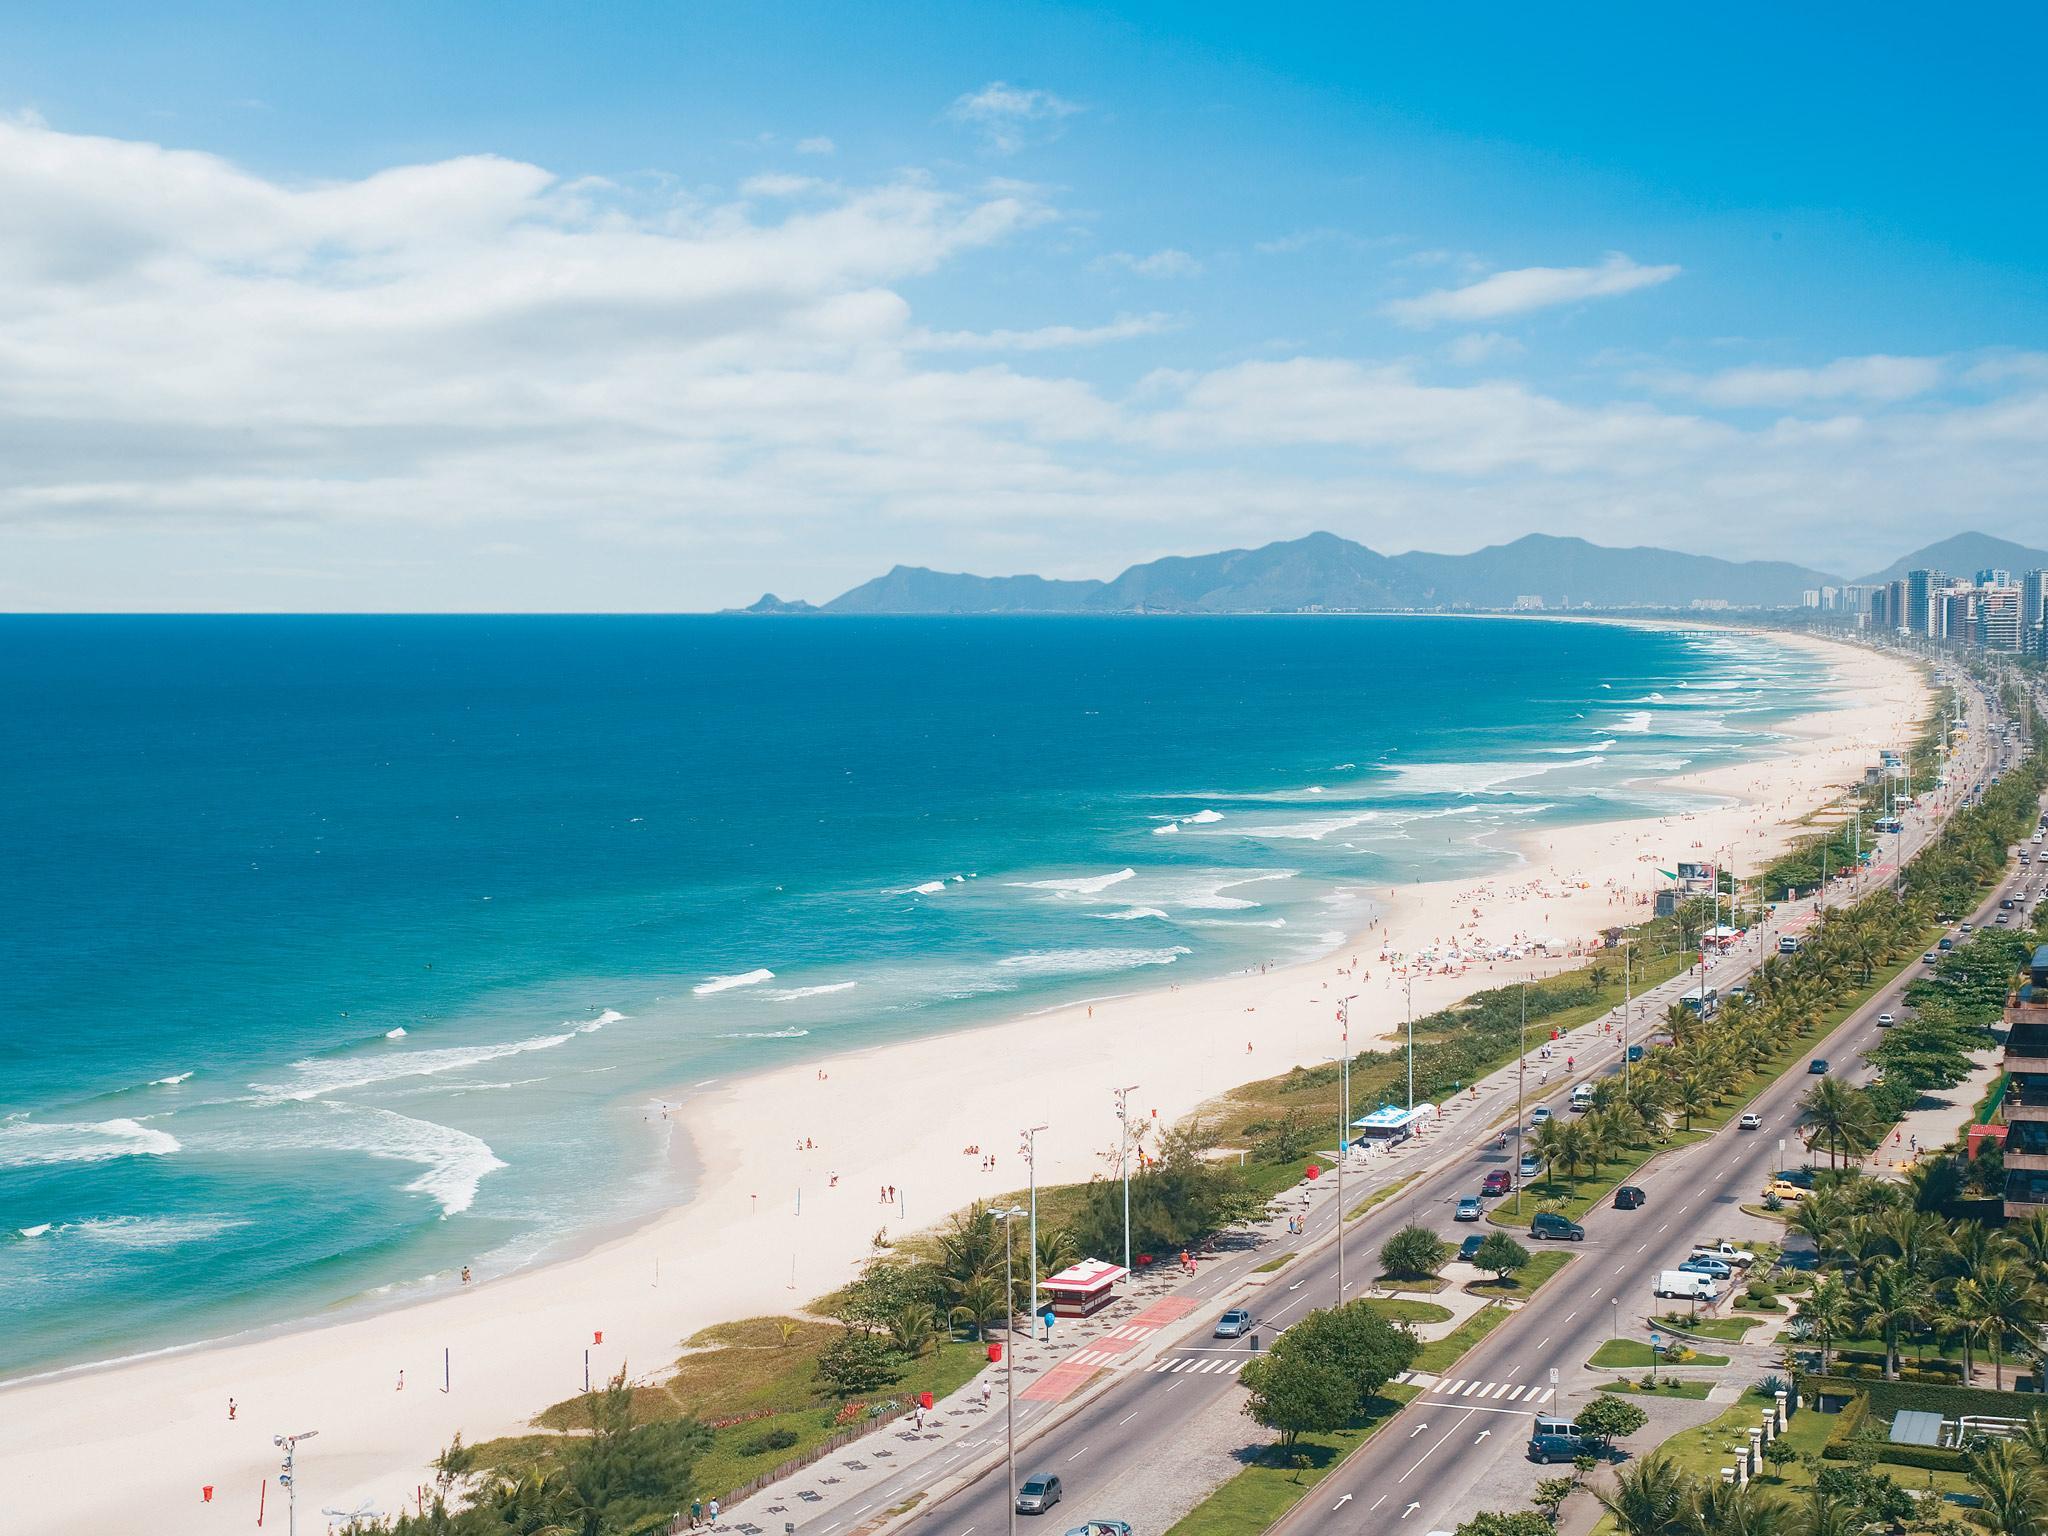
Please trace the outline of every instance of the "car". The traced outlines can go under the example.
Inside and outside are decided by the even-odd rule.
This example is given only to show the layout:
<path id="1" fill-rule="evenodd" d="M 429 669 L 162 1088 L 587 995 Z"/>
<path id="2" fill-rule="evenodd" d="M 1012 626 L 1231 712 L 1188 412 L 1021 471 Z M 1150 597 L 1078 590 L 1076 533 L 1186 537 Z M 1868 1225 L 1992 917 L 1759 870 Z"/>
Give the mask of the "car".
<path id="1" fill-rule="evenodd" d="M 1945 953 L 1952 950 L 1955 946 L 1955 942 L 1952 938 L 1944 937 L 1938 943 L 1938 950 Z"/>
<path id="2" fill-rule="evenodd" d="M 1485 1196 L 1500 1196 L 1511 1192 L 1512 1178 L 1507 1169 L 1497 1168 L 1489 1171 L 1482 1182 L 1481 1193 Z"/>
<path id="3" fill-rule="evenodd" d="M 1615 1190 L 1614 1205 L 1616 1209 L 1638 1209 L 1646 1203 L 1646 1194 L 1640 1187 L 1631 1185 L 1621 1185 Z"/>
<path id="4" fill-rule="evenodd" d="M 1558 1214 L 1547 1212 L 1539 1212 L 1531 1219 L 1530 1234 L 1533 1238 L 1569 1241 L 1582 1241 L 1585 1235 L 1583 1227 Z"/>
<path id="5" fill-rule="evenodd" d="M 1553 1114 L 1547 1106 L 1539 1105 L 1531 1112 L 1530 1121 L 1531 1126 L 1539 1126 L 1551 1120 Z"/>
<path id="6" fill-rule="evenodd" d="M 1524 1153 L 1519 1160 L 1518 1171 L 1520 1176 L 1525 1180 L 1535 1176 L 1541 1171 L 1541 1159 L 1536 1153 Z"/>
<path id="7" fill-rule="evenodd" d="M 1067 1531 L 1064 1536 L 1133 1536 L 1133 1528 L 1126 1522 L 1120 1520 L 1090 1519 L 1080 1526 Z"/>
<path id="8" fill-rule="evenodd" d="M 1537 1434 L 1531 1436 L 1527 1444 L 1527 1458 L 1541 1464 L 1572 1462 L 1582 1453 L 1583 1443 L 1579 1437 L 1572 1435 Z"/>
<path id="9" fill-rule="evenodd" d="M 1878 1014 L 1876 1022 L 1878 1028 L 1891 1028 L 1896 1022 L 1895 1015 L 1889 1011 L 1883 1011 Z"/>
<path id="10" fill-rule="evenodd" d="M 1967 921 L 1959 924 L 1959 934 L 1968 935 L 1974 931 L 1973 924 Z"/>
<path id="11" fill-rule="evenodd" d="M 1467 1236 L 1461 1243 L 1457 1251 L 1457 1258 L 1461 1261 L 1469 1263 L 1474 1261 L 1480 1248 L 1486 1240 L 1486 1235 L 1476 1233 Z"/>
<path id="12" fill-rule="evenodd" d="M 1241 1308 L 1234 1308 L 1225 1312 L 1215 1326 L 1212 1337 L 1227 1339 L 1239 1338 L 1249 1331 L 1252 1323 L 1252 1316 L 1248 1310 Z"/>
<path id="13" fill-rule="evenodd" d="M 1759 1129 L 1762 1124 L 1760 1116 L 1754 1111 L 1744 1111 L 1740 1117 L 1739 1122 L 1739 1128 L 1745 1130 L 1752 1130 Z"/>
<path id="14" fill-rule="evenodd" d="M 1038 1474 L 1026 1478 L 1019 1488 L 1015 1502 L 1016 1512 L 1022 1514 L 1042 1514 L 1050 1511 L 1063 1497 L 1063 1488 L 1059 1476 L 1050 1474 Z"/>
<path id="15" fill-rule="evenodd" d="M 1808 1071 L 1810 1075 L 1819 1076 L 1828 1074 L 1829 1064 L 1825 1058 L 1815 1058 L 1810 1061 Z"/>
<path id="16" fill-rule="evenodd" d="M 2009 914 L 2005 912 L 2000 912 L 1995 915 L 1995 923 L 1998 925 L 2007 925 L 2009 922 Z"/>
<path id="17" fill-rule="evenodd" d="M 1627 1047 L 1626 1054 L 1626 1061 L 1630 1063 L 1638 1062 L 1644 1059 L 1645 1049 L 1642 1045 L 1636 1044 Z"/>
<path id="18" fill-rule="evenodd" d="M 1479 1196 L 1465 1196 L 1459 1198 L 1454 1215 L 1454 1220 L 1461 1222 L 1475 1222 L 1481 1219 L 1483 1212 L 1483 1205 Z"/>
<path id="19" fill-rule="evenodd" d="M 1784 1179 L 1773 1179 L 1767 1182 L 1762 1192 L 1765 1199 L 1775 1198 L 1785 1202 L 1798 1202 L 1807 1197 L 1810 1191 Z"/>
<path id="20" fill-rule="evenodd" d="M 1678 1269 L 1683 1273 L 1704 1275 L 1716 1279 L 1725 1279 L 1732 1276 L 1734 1267 L 1719 1259 L 1696 1254 L 1679 1265 Z"/>
<path id="21" fill-rule="evenodd" d="M 1922 965 L 1935 965 L 1938 957 L 1935 952 L 1930 951 L 1922 955 L 1921 961 Z M 1944 948 L 1952 947 L 1951 941 L 1942 941 Z"/>
<path id="22" fill-rule="evenodd" d="M 1696 1244 L 1693 1250 L 1693 1257 L 1705 1257 L 1717 1259 L 1724 1263 L 1745 1268 L 1754 1263 L 1756 1254 L 1724 1239 L 1710 1244 Z"/>
<path id="23" fill-rule="evenodd" d="M 2015 906 L 2015 902 L 2013 898 L 2008 897 L 2000 900 L 2000 910 L 2005 911 L 2009 911 L 2013 910 Z"/>

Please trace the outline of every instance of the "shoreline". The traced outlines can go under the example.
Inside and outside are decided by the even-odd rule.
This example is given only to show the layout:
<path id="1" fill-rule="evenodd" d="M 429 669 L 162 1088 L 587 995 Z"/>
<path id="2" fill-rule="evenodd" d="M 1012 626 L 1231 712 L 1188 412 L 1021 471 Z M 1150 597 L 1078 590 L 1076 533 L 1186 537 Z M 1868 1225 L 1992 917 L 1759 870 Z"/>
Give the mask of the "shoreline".
<path id="1" fill-rule="evenodd" d="M 1139 1110 L 1169 1124 L 1234 1086 L 1335 1052 L 1338 991 L 1356 990 L 1354 1050 L 1386 1039 L 1406 995 L 1380 945 L 1411 952 L 1448 936 L 1548 935 L 1569 942 L 1644 911 L 1655 858 L 1729 849 L 1740 872 L 1806 829 L 1793 824 L 1861 773 L 1879 744 L 1906 745 L 1931 697 L 1914 664 L 1826 639 L 1769 633 L 1770 640 L 1823 654 L 1839 704 L 1781 722 L 1782 753 L 1657 781 L 1722 803 L 1682 813 L 1536 829 L 1499 844 L 1503 866 L 1483 876 L 1370 890 L 1377 920 L 1334 953 L 1285 967 L 1138 990 L 936 1035 L 829 1054 L 681 1090 L 669 1157 L 695 1157 L 702 1175 L 686 1201 L 609 1231 L 583 1234 L 562 1254 L 481 1283 L 106 1362 L 68 1366 L 0 1385 L 37 1428 L 0 1457 L 37 1528 L 70 1529 L 151 1503 L 169 1530 L 215 1530 L 239 1516 L 197 1502 L 198 1485 L 253 1489 L 270 1467 L 269 1434 L 305 1422 L 329 1435 L 305 1478 L 321 1501 L 394 1508 L 428 1477 L 425 1464 L 458 1427 L 470 1442 L 508 1432 L 581 1386 L 582 1349 L 589 1344 L 593 1379 L 628 1363 L 635 1376 L 664 1375 L 685 1337 L 717 1321 L 800 1307 L 850 1277 L 878 1225 L 896 1238 L 1023 1180 L 1011 1146 L 1016 1125 L 1041 1121 L 1040 1182 L 1084 1180 L 1116 1137 L 1109 1088 L 1136 1078 Z M 1416 1009 L 1424 1013 L 1478 989 L 1578 963 L 1563 955 L 1415 976 Z M 107 1450 L 119 1444 L 125 1488 L 106 1487 Z M 104 1427 L 123 1408 L 143 1430 L 117 1438 Z M 994 1149 L 992 1172 L 952 1148 Z M 438 1391 L 443 1348 L 454 1361 L 450 1393 Z M 865 1198 L 890 1183 L 904 1187 L 900 1204 Z M 242 1405 L 236 1423 L 224 1422 L 229 1394 Z M 393 1387 L 397 1370 L 414 1373 L 410 1390 Z M 91 1511 L 73 1490 L 93 1489 Z"/>

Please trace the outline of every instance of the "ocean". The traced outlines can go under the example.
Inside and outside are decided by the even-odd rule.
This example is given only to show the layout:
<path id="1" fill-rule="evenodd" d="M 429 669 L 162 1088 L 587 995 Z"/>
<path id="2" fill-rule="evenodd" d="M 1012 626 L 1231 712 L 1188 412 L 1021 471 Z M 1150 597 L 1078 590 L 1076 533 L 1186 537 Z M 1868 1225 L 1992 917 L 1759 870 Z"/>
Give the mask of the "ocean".
<path id="1" fill-rule="evenodd" d="M 1371 917 L 1373 888 L 1507 866 L 1517 830 L 1679 808 L 1664 776 L 1772 751 L 1778 723 L 1827 704 L 1826 667 L 1803 652 L 1728 632 L 1412 617 L 997 619 L 3 617 L 0 633 L 0 1375 L 116 1357 L 446 1285 L 464 1262 L 494 1274 L 687 1195 L 687 1163 L 668 1154 L 691 1087 L 774 1063 L 1329 951 Z"/>

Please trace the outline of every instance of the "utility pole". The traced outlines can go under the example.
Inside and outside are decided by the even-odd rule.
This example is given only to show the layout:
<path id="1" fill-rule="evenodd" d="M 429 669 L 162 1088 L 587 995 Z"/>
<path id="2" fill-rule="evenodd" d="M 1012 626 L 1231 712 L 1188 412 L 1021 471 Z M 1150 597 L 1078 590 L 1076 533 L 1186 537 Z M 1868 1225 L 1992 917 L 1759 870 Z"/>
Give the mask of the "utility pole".
<path id="1" fill-rule="evenodd" d="M 1412 1112 L 1414 1105 L 1414 1050 L 1413 1027 L 1412 972 L 1413 961 L 1411 957 L 1408 970 L 1404 979 L 1406 998 L 1407 1028 L 1407 1108 Z"/>
<path id="2" fill-rule="evenodd" d="M 1632 975 L 1631 968 L 1633 941 L 1624 935 L 1622 942 L 1624 965 L 1624 983 L 1625 997 L 1621 1031 L 1624 1056 L 1624 1070 L 1625 1096 L 1632 1088 L 1632 1063 L 1629 1057 L 1629 1026 L 1632 1007 Z"/>
<path id="3" fill-rule="evenodd" d="M 1515 1132 L 1516 1166 L 1513 1177 L 1515 1211 L 1518 1217 L 1521 1211 L 1523 1138 L 1523 1100 L 1526 1069 L 1526 994 L 1527 983 L 1525 979 L 1519 990 L 1520 1008 L 1519 1049 L 1517 1072 L 1517 1111 Z"/>
<path id="4" fill-rule="evenodd" d="M 1030 1284 L 1027 1309 L 1035 1319 L 1030 1333 L 1036 1341 L 1035 1325 L 1038 1283 L 1038 1264 L 1036 1198 L 1035 1135 L 1049 1127 L 1042 1124 L 1025 1128 L 1022 1133 L 1024 1144 L 1022 1149 L 1029 1173 L 1029 1233 L 1030 1245 L 1029 1262 Z"/>
<path id="5" fill-rule="evenodd" d="M 1130 1183 L 1128 1165 L 1128 1152 L 1130 1139 L 1128 1121 L 1128 1095 L 1140 1085 L 1129 1085 L 1115 1091 L 1120 1129 L 1119 1160 L 1123 1186 L 1124 1267 L 1128 1273 L 1132 1263 L 1130 1220 Z"/>
<path id="6" fill-rule="evenodd" d="M 1012 1286 L 1012 1230 L 1014 1217 L 1024 1212 L 1015 1206 L 994 1214 L 1003 1222 L 1005 1234 L 1005 1281 L 1007 1330 L 1010 1335 L 1005 1352 L 1006 1434 L 1006 1456 L 1008 1483 L 1009 1536 L 1016 1536 L 1017 1522 L 1016 1504 L 1018 1487 L 1016 1476 L 1014 1423 L 1014 1364 L 1015 1350 L 1014 1321 L 1014 1300 Z"/>

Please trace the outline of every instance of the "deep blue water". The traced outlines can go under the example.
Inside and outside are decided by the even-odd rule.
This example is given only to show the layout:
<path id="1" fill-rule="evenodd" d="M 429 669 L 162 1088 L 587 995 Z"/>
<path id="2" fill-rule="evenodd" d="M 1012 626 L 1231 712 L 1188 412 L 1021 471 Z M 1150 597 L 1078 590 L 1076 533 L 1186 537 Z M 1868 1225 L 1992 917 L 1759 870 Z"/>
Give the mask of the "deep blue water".
<path id="1" fill-rule="evenodd" d="M 1817 704 L 1818 665 L 1756 639 L 1513 621 L 1353 618 L 773 621 L 685 618 L 0 618 L 0 1372 L 105 1356 L 302 1313 L 471 1262 L 502 1267 L 678 1192 L 643 1112 L 651 1097 L 754 1064 L 1330 949 L 1370 913 L 1363 887 L 1497 866 L 1515 828 L 1665 808 L 1659 775 L 1770 748 L 1772 723 Z"/>

